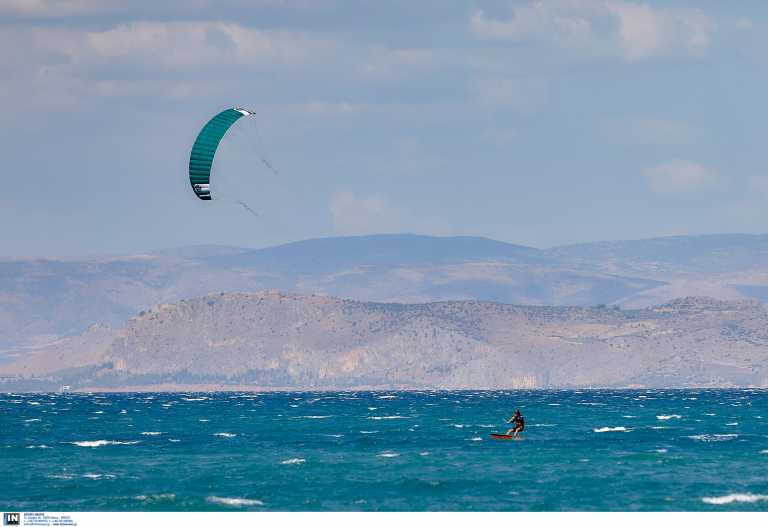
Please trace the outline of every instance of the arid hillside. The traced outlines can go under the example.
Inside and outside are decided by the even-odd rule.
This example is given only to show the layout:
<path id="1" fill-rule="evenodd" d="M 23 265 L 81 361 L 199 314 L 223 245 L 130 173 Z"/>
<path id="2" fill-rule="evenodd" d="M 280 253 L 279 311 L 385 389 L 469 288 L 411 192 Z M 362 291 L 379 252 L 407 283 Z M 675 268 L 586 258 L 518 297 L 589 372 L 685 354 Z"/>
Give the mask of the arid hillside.
<path id="1" fill-rule="evenodd" d="M 331 389 L 366 388 L 525 388 L 663 386 L 768 386 L 768 312 L 762 304 L 750 301 L 726 302 L 692 296 L 647 309 L 516 306 L 489 302 L 464 301 L 411 304 L 359 302 L 324 296 L 291 294 L 270 291 L 248 294 L 215 294 L 171 304 L 161 304 L 128 320 L 119 330 L 94 325 L 86 332 L 10 358 L 0 365 L 1 390 L 57 389 L 64 384 L 80 390 L 123 389 Z"/>

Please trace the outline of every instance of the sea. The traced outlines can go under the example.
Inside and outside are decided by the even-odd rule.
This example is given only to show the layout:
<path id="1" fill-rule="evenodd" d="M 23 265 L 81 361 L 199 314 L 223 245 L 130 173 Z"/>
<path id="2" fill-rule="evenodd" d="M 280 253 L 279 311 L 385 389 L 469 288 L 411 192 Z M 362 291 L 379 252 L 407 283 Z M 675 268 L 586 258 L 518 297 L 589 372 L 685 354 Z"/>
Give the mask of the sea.
<path id="1" fill-rule="evenodd" d="M 696 390 L 477 391 L 205 393 L 100 393 L 0 394 L 0 509 L 28 511 L 679 511 L 768 511 L 768 390 Z M 520 441 L 491 440 L 490 434 L 508 429 L 504 421 L 519 407 L 527 424 Z"/>

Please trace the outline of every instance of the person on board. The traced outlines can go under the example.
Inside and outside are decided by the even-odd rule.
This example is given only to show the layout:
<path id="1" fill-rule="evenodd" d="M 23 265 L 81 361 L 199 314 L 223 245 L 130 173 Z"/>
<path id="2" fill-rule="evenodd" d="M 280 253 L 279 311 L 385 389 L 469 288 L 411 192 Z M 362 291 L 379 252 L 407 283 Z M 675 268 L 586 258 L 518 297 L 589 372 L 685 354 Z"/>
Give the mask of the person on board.
<path id="1" fill-rule="evenodd" d="M 512 428 L 509 429 L 506 433 L 506 435 L 511 435 L 515 437 L 519 436 L 520 432 L 524 431 L 525 422 L 523 417 L 521 414 L 519 409 L 516 409 L 513 415 L 510 419 L 504 421 L 507 423 L 514 423 Z"/>

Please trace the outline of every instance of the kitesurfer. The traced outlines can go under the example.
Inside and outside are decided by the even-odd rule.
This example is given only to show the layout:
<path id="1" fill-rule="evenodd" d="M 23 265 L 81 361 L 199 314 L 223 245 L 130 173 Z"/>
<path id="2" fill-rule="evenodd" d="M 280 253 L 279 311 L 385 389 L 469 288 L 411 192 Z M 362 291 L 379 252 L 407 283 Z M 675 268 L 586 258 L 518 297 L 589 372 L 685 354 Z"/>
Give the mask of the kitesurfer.
<path id="1" fill-rule="evenodd" d="M 510 419 L 504 421 L 507 423 L 514 423 L 512 428 L 507 431 L 505 435 L 511 435 L 518 438 L 519 433 L 523 431 L 525 425 L 523 416 L 521 414 L 519 409 L 516 409 L 513 415 Z"/>

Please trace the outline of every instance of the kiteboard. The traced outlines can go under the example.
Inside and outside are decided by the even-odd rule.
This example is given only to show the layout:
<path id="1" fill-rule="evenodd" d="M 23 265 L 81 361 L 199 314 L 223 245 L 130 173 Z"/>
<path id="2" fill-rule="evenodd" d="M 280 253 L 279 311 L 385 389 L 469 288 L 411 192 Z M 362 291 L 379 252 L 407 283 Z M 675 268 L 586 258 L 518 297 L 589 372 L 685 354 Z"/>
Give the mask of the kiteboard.
<path id="1" fill-rule="evenodd" d="M 494 433 L 489 435 L 492 439 L 501 440 L 517 440 L 522 438 L 518 437 L 516 437 L 512 435 L 503 434 L 499 434 Z"/>

